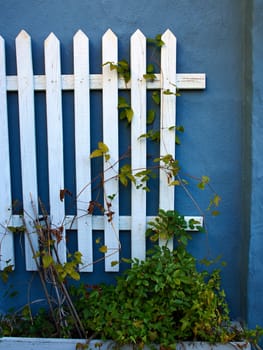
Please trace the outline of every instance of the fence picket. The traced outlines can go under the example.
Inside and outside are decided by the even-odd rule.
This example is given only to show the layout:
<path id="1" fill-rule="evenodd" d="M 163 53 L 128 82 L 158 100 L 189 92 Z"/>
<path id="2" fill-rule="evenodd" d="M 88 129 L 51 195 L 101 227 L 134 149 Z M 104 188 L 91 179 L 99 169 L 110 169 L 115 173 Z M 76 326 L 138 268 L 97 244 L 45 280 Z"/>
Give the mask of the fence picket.
<path id="1" fill-rule="evenodd" d="M 53 228 L 58 229 L 62 227 L 65 214 L 64 202 L 59 200 L 60 196 L 60 190 L 64 190 L 64 177 L 63 154 L 63 140 L 62 117 L 62 102 L 61 79 L 60 46 L 59 42 L 55 35 L 52 32 L 45 41 L 45 48 L 44 52 L 45 60 L 46 86 L 47 135 L 48 141 L 48 159 L 49 181 L 49 192 L 50 218 Z M 65 263 L 66 259 L 66 254 L 65 231 L 64 226 L 61 233 L 62 235 L 62 240 L 58 245 L 58 249 L 60 260 Z"/>
<path id="2" fill-rule="evenodd" d="M 92 224 L 92 217 L 87 214 L 88 205 L 91 200 L 91 186 L 87 186 L 91 180 L 91 167 L 89 155 L 90 153 L 90 107 L 89 72 L 89 41 L 87 37 L 82 31 L 78 31 L 74 37 L 74 87 L 75 92 L 74 96 L 75 114 L 75 147 L 76 169 L 76 181 L 77 203 L 78 249 L 82 254 L 83 267 L 81 267 L 81 271 L 89 272 L 93 272 L 93 257 Z"/>
<path id="3" fill-rule="evenodd" d="M 118 79 L 117 70 L 110 70 L 110 65 L 105 63 L 109 62 L 118 63 L 118 41 L 116 36 L 110 29 L 103 35 L 102 44 L 103 80 L 103 142 L 108 146 L 110 155 L 109 161 L 104 160 L 104 178 L 105 182 L 104 186 L 105 194 L 105 207 L 109 212 L 114 212 L 113 217 L 109 216 L 110 217 L 105 216 L 105 225 L 104 229 L 105 245 L 107 247 L 107 251 L 105 261 L 105 270 L 109 272 L 119 271 L 119 265 L 114 263 L 119 261 L 119 207 L 118 184 L 118 180 L 115 175 L 119 172 L 118 158 L 119 160 L 118 111 L 117 107 L 118 103 Z M 108 196 L 114 196 L 113 200 L 110 200 Z M 111 207 L 108 206 L 110 202 Z"/>
<path id="4" fill-rule="evenodd" d="M 131 126 L 131 150 L 132 158 L 131 163 L 132 169 L 135 169 L 135 173 L 146 168 L 146 138 L 140 138 L 140 136 L 146 133 L 146 80 L 142 77 L 146 72 L 146 37 L 138 30 L 131 36 L 131 104 L 134 114 Z M 132 223 L 131 252 L 133 258 L 136 257 L 140 259 L 145 259 L 145 250 L 146 244 L 145 240 L 146 220 L 146 191 L 141 188 L 137 190 L 135 184 L 132 187 L 132 202 L 131 219 Z"/>
<path id="5" fill-rule="evenodd" d="M 161 49 L 161 100 L 160 123 L 160 155 L 163 156 L 170 153 L 175 159 L 175 131 L 173 128 L 176 124 L 176 96 L 173 94 L 163 94 L 167 90 L 174 91 L 177 89 L 174 85 L 176 82 L 176 38 L 169 29 L 162 36 L 162 40 L 164 44 Z M 167 186 L 167 182 L 172 180 L 167 178 L 167 174 L 161 170 L 160 173 L 159 202 L 159 208 L 166 210 L 171 210 L 174 208 L 175 194 L 174 186 Z M 170 247 L 172 247 L 172 242 L 170 242 Z"/>
<path id="6" fill-rule="evenodd" d="M 35 138 L 35 122 L 34 99 L 33 71 L 31 45 L 31 38 L 25 31 L 21 31 L 16 39 L 17 68 L 18 84 L 19 119 L 20 133 L 21 166 L 22 176 L 23 205 L 25 225 L 31 241 L 33 245 L 34 251 L 38 251 L 38 238 L 35 233 L 34 224 L 34 220 L 38 214 L 38 200 L 37 177 L 36 153 Z M 25 254 L 27 270 L 36 270 L 36 266 L 28 239 L 26 237 L 25 242 Z"/>
<path id="7" fill-rule="evenodd" d="M 13 234 L 7 230 L 7 226 L 12 226 L 11 189 L 10 166 L 9 148 L 8 125 L 7 100 L 6 85 L 6 75 L 5 52 L 5 44 L 4 40 L 0 35 L 0 126 L 1 124 L 0 133 L 0 163 L 2 166 L 1 170 L 0 193 L 0 243 L 0 270 L 3 270 L 6 266 L 7 260 L 11 265 L 15 265 Z"/>

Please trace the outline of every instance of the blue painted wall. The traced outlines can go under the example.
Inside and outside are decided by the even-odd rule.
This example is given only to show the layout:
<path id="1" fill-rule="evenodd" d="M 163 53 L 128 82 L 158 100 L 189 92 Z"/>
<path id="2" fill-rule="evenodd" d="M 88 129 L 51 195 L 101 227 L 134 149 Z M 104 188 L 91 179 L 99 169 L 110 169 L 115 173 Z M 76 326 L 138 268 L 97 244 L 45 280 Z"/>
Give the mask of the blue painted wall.
<path id="1" fill-rule="evenodd" d="M 99 0 L 95 1 L 83 0 L 1 0 L 0 33 L 6 41 L 7 61 L 7 74 L 16 74 L 14 40 L 22 28 L 32 36 L 34 66 L 35 74 L 43 74 L 43 42 L 52 30 L 60 40 L 62 45 L 62 73 L 72 73 L 72 38 L 78 29 L 82 29 L 90 38 L 91 56 L 91 73 L 101 72 L 101 37 L 109 27 L 118 35 L 120 58 L 129 56 L 128 44 L 130 36 L 138 27 L 148 38 L 163 32 L 169 27 L 178 38 L 178 73 L 204 72 L 207 76 L 207 87 L 205 91 L 184 92 L 178 100 L 177 109 L 178 123 L 185 126 L 185 133 L 181 138 L 183 145 L 176 150 L 185 172 L 198 176 L 205 174 L 211 177 L 213 185 L 222 198 L 221 213 L 220 217 L 207 219 L 209 231 L 208 236 L 197 234 L 191 243 L 191 248 L 198 257 L 222 255 L 227 264 L 223 272 L 223 284 L 227 293 L 232 317 L 248 320 L 250 324 L 260 323 L 260 315 L 263 311 L 262 291 L 263 283 L 260 276 L 263 271 L 263 263 L 260 251 L 262 240 L 261 210 L 263 201 L 260 190 L 263 168 L 261 152 L 262 144 L 260 130 L 263 126 L 260 119 L 262 110 L 262 51 L 261 40 L 263 32 L 260 16 L 262 12 L 262 2 L 245 0 L 186 0 L 182 1 L 150 0 Z M 176 205 L 180 212 L 186 215 L 198 214 L 193 204 L 178 190 Z M 19 281 L 22 292 L 16 306 L 21 306 L 25 300 L 26 287 L 23 282 L 25 274 L 21 265 L 15 278 Z M 43 97 L 39 96 L 39 106 L 37 110 L 39 123 L 43 123 L 44 113 L 41 108 L 44 104 Z M 207 194 L 201 194 L 193 188 L 193 193 L 202 205 L 206 205 L 208 198 Z M 72 109 L 71 98 L 65 99 L 64 109 L 68 111 L 69 117 Z M 16 119 L 15 96 L 10 96 L 10 105 L 13 109 L 12 116 Z M 17 195 L 20 196 L 20 185 L 17 176 L 14 180 Z M 1 299 L 0 308 L 6 308 L 6 299 Z M 39 294 L 35 286 L 32 298 Z M 99 269 L 95 278 L 102 275 Z M 12 159 L 16 162 L 15 150 Z"/>
<path id="2" fill-rule="evenodd" d="M 263 38 L 263 24 L 260 16 L 263 10 L 263 5 L 262 1 L 255 0 L 252 15 L 252 24 L 250 33 L 252 50 L 251 59 L 251 82 L 252 88 L 251 111 L 251 149 L 252 171 L 251 211 L 251 217 L 250 230 L 251 236 L 250 240 L 249 261 L 248 292 L 248 320 L 250 324 L 254 326 L 262 321 L 263 299 L 262 301 L 263 281 L 262 277 L 263 271 L 263 257 L 262 253 L 263 241 L 263 226 L 262 222 L 263 196 L 262 188 L 263 184 L 263 159 L 262 155 L 263 151 L 262 133 L 263 127 L 263 73 L 262 69 L 263 55 L 262 36 Z"/>

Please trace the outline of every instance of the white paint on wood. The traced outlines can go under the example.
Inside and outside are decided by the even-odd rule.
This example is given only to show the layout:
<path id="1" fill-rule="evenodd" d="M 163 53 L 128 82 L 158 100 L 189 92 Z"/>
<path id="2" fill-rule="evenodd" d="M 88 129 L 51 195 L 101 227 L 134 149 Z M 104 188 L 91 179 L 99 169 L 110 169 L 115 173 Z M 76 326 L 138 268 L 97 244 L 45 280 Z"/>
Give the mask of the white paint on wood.
<path id="1" fill-rule="evenodd" d="M 206 88 L 206 75 L 203 73 L 178 73 L 176 76 L 176 80 L 175 84 L 179 90 L 197 90 Z M 90 74 L 89 78 L 90 90 L 102 90 L 102 74 Z M 70 74 L 61 76 L 62 90 L 74 90 L 74 75 Z M 34 75 L 34 85 L 36 91 L 45 91 L 46 83 L 46 79 L 45 75 Z M 147 89 L 150 90 L 160 89 L 161 83 L 161 74 L 154 74 L 157 76 L 153 82 L 149 81 L 146 81 Z M 7 77 L 7 91 L 17 91 L 17 77 L 11 75 Z M 129 90 L 131 82 L 125 83 L 124 78 L 118 78 L 118 88 L 124 90 Z"/>
<path id="2" fill-rule="evenodd" d="M 78 231 L 78 249 L 82 254 L 82 258 L 83 266 L 82 271 L 89 272 L 93 271 L 92 219 L 91 215 L 87 215 L 87 209 L 91 200 L 91 164 L 89 154 L 90 156 L 90 101 L 89 78 L 89 41 L 87 37 L 82 31 L 78 31 L 74 37 L 74 84 L 75 92 L 74 96 L 75 118 L 75 148 L 76 170 L 77 213 Z"/>
<path id="3" fill-rule="evenodd" d="M 32 52 L 31 51 L 31 38 L 25 31 L 21 31 L 16 40 L 17 69 L 18 81 L 19 122 L 20 132 L 21 171 L 22 173 L 22 184 L 23 200 L 24 218 L 27 231 L 33 246 L 34 251 L 32 251 L 31 246 L 26 235 L 25 242 L 25 250 L 26 266 L 27 270 L 36 270 L 36 265 L 33 258 L 34 252 L 38 252 L 38 238 L 34 226 L 34 220 L 36 219 L 38 204 L 37 171 L 35 133 L 34 89 L 33 80 Z"/>
<path id="4" fill-rule="evenodd" d="M 0 339 L 0 350 L 7 350 L 5 349 L 14 350 L 20 349 L 35 350 L 75 350 L 77 344 L 81 344 L 81 348 L 87 347 L 87 341 L 84 339 L 73 339 L 51 338 L 38 338 L 8 337 L 4 337 Z M 236 349 L 251 350 L 251 344 L 246 341 L 233 342 L 212 344 L 208 342 L 201 342 L 196 341 L 192 342 L 180 342 L 175 344 L 177 350 L 224 350 L 231 350 Z M 120 346 L 114 342 L 110 340 L 93 339 L 88 342 L 88 348 L 91 350 L 96 350 L 99 346 L 100 350 L 110 350 L 115 348 L 119 346 L 120 350 L 132 350 L 134 345 L 126 345 Z M 149 350 L 151 347 L 145 346 L 142 350 Z"/>
<path id="5" fill-rule="evenodd" d="M 49 190 L 50 216 L 53 229 L 61 227 L 65 214 L 64 202 L 60 201 L 60 190 L 64 190 L 64 177 L 63 154 L 63 136 L 62 105 L 61 78 L 60 45 L 58 40 L 52 32 L 45 41 L 45 48 L 44 52 L 45 60 L 46 86 L 46 100 L 47 122 L 48 155 Z M 62 233 L 63 237 L 62 241 L 58 245 L 58 249 L 60 260 L 65 263 L 66 259 L 66 252 L 65 231 L 64 228 Z"/>
<path id="6" fill-rule="evenodd" d="M 116 70 L 110 70 L 110 65 L 105 63 L 110 62 L 117 63 L 118 59 L 118 43 L 116 35 L 109 29 L 104 35 L 102 39 L 102 52 L 103 72 L 103 81 L 102 85 L 103 97 L 103 142 L 109 147 L 110 159 L 107 161 L 104 160 L 104 187 L 105 195 L 104 202 L 105 210 L 114 212 L 114 216 L 110 217 L 105 216 L 105 225 L 104 230 L 105 240 L 105 244 L 107 248 L 107 252 L 105 255 L 105 270 L 111 272 L 118 271 L 119 267 L 117 263 L 114 267 L 112 264 L 119 261 L 119 250 L 120 246 L 119 239 L 119 229 L 118 225 L 119 219 L 119 213 L 118 178 L 115 176 L 118 175 L 119 167 L 118 163 L 119 155 L 118 128 L 118 111 L 117 107 L 118 103 L 118 76 Z M 108 196 L 115 196 L 113 200 L 110 200 Z M 109 202 L 112 207 L 107 207 Z"/>
<path id="7" fill-rule="evenodd" d="M 140 136 L 146 133 L 146 81 L 143 77 L 146 71 L 146 37 L 138 30 L 131 36 L 131 106 L 134 113 L 131 125 L 131 164 L 134 174 L 145 169 L 146 169 L 146 138 L 140 138 Z M 146 191 L 142 188 L 138 188 L 132 183 L 132 197 L 131 218 L 132 222 L 131 239 L 131 252 L 132 258 L 136 257 L 142 260 L 145 258 L 146 246 L 145 234 L 146 228 Z M 147 186 L 147 184 L 143 184 L 143 186 Z"/>
<path id="8" fill-rule="evenodd" d="M 0 151 L 1 176 L 0 187 L 0 229 L 0 270 L 3 270 L 6 266 L 7 261 L 14 266 L 15 262 L 14 253 L 13 234 L 7 230 L 7 226 L 12 226 L 11 189 L 10 166 L 9 148 L 8 125 L 7 100 L 6 85 L 6 73 L 5 50 L 5 44 L 4 40 L 0 35 L 0 126 Z"/>
<path id="9" fill-rule="evenodd" d="M 126 216 L 122 215 L 124 216 L 119 216 L 119 221 L 118 226 L 119 224 L 120 235 L 122 231 L 124 231 L 131 230 L 132 224 L 131 220 L 131 216 Z M 75 216 L 71 215 L 66 215 L 65 218 L 64 225 L 66 230 L 77 230 L 78 228 L 78 221 Z M 93 215 L 92 218 L 92 227 L 95 232 L 97 230 L 100 231 L 104 230 L 104 217 L 100 215 Z M 203 223 L 204 219 L 202 216 L 184 216 L 184 218 L 187 223 L 191 220 L 193 220 L 197 222 L 196 226 L 200 226 L 203 227 Z M 24 223 L 19 215 L 12 215 L 12 223 L 15 227 L 20 226 Z M 146 223 L 150 222 L 148 221 L 153 221 L 155 217 L 153 216 L 147 216 L 146 219 Z M 188 228 L 188 231 L 194 232 L 198 231 L 197 228 L 192 229 Z"/>
<path id="10" fill-rule="evenodd" d="M 174 94 L 168 95 L 164 94 L 164 91 L 168 90 L 174 91 L 175 87 L 171 84 L 175 84 L 176 80 L 176 37 L 168 30 L 161 36 L 164 43 L 161 49 L 161 100 L 160 123 L 160 157 L 169 154 L 175 159 L 175 130 L 170 128 L 176 126 L 176 97 Z M 175 191 L 174 186 L 169 186 L 169 182 L 174 180 L 170 178 L 166 171 L 161 170 L 160 173 L 159 200 L 159 208 L 166 210 L 173 210 L 175 203 Z M 170 248 L 172 248 L 172 242 L 170 242 Z"/>

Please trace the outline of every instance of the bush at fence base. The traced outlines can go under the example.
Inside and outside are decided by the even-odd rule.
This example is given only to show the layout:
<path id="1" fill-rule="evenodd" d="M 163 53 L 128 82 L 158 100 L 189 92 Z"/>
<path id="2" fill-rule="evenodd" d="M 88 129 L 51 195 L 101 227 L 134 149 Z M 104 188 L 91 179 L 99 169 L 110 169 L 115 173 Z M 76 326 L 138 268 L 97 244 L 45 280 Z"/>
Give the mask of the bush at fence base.
<path id="1" fill-rule="evenodd" d="M 228 307 L 225 294 L 221 287 L 220 268 L 212 269 L 210 261 L 204 261 L 201 268 L 194 256 L 189 253 L 187 249 L 188 240 L 192 237 L 187 233 L 185 220 L 175 212 L 169 211 L 160 211 L 159 215 L 155 221 L 149 223 L 148 235 L 154 242 L 161 238 L 167 243 L 161 247 L 157 244 L 149 251 L 145 261 L 130 260 L 131 266 L 122 275 L 117 278 L 116 285 L 108 285 L 88 286 L 81 284 L 69 287 L 70 300 L 74 305 L 77 314 L 85 333 L 85 338 L 92 338 L 109 339 L 120 345 L 133 344 L 141 348 L 151 344 L 158 344 L 162 347 L 171 348 L 178 342 L 187 341 L 199 341 L 213 343 L 225 343 L 246 340 L 256 344 L 263 332 L 260 327 L 253 330 L 245 330 L 230 322 Z M 60 316 L 56 318 L 49 314 L 48 310 L 42 309 L 35 315 L 31 315 L 29 307 L 25 307 L 21 312 L 2 316 L 0 322 L 0 336 L 79 338 L 75 320 L 69 310 L 70 304 L 63 303 L 55 310 Z M 171 250 L 167 247 L 170 238 L 174 239 L 175 248 Z M 64 283 L 63 288 L 68 284 Z"/>

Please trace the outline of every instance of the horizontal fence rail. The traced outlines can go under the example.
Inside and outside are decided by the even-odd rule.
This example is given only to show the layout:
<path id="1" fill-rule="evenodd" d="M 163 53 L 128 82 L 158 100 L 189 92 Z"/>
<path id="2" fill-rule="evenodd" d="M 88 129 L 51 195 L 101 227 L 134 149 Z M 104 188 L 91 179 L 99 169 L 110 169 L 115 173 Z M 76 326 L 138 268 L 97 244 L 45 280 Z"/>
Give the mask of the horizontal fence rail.
<path id="1" fill-rule="evenodd" d="M 39 217 L 38 204 L 37 147 L 35 117 L 35 92 L 41 91 L 45 92 L 47 135 L 49 201 L 49 217 L 54 227 L 62 227 L 62 241 L 58 245 L 61 262 L 67 261 L 66 230 L 77 230 L 77 238 L 78 250 L 83 254 L 83 272 L 93 272 L 93 230 L 104 230 L 104 243 L 108 248 L 105 254 L 105 271 L 111 272 L 118 271 L 119 253 L 120 246 L 119 235 L 124 230 L 131 230 L 131 256 L 144 260 L 146 251 L 145 234 L 147 223 L 152 218 L 146 216 L 146 192 L 131 186 L 131 216 L 119 216 L 119 184 L 115 176 L 118 172 L 119 144 L 118 98 L 119 90 L 129 90 L 131 95 L 131 107 L 134 113 L 131 125 L 131 169 L 141 169 L 146 168 L 147 151 L 146 140 L 139 137 L 146 132 L 147 90 L 172 90 L 174 85 L 179 89 L 205 89 L 205 74 L 182 74 L 176 72 L 176 37 L 168 30 L 161 36 L 165 44 L 161 48 L 161 56 L 160 71 L 153 81 L 146 81 L 143 77 L 146 72 L 146 38 L 139 29 L 130 38 L 130 58 L 131 78 L 128 83 L 119 77 L 116 70 L 111 70 L 108 64 L 103 65 L 101 74 L 90 74 L 89 38 L 80 30 L 73 37 L 73 74 L 61 74 L 60 42 L 52 32 L 46 39 L 44 45 L 45 75 L 34 75 L 32 59 L 31 37 L 22 29 L 16 40 L 17 75 L 6 75 L 5 40 L 0 36 L 0 158 L 2 166 L 2 180 L 0 184 L 0 268 L 4 269 L 7 261 L 15 266 L 13 233 L 7 227 L 19 227 L 25 225 L 33 243 L 33 247 L 37 251 L 38 241 L 34 226 L 34 218 Z M 92 199 L 91 186 L 86 185 L 92 181 L 91 168 L 91 136 L 90 93 L 93 89 L 102 91 L 103 137 L 102 141 L 110 148 L 111 163 L 104 161 L 104 172 L 107 180 L 104 189 L 106 193 L 115 195 L 111 203 L 114 215 L 110 223 L 107 216 L 87 215 L 87 205 Z M 62 91 L 74 91 L 75 167 L 75 178 L 77 198 L 76 216 L 66 214 L 64 201 L 59 201 L 59 191 L 65 188 L 64 181 L 65 170 L 64 165 L 63 114 Z M 8 124 L 8 115 L 7 96 L 10 91 L 18 94 L 18 101 L 22 186 L 24 217 L 16 215 L 11 210 L 12 197 Z M 168 129 L 176 123 L 176 96 L 161 94 L 160 121 L 161 119 L 160 154 L 175 154 L 175 132 Z M 109 29 L 102 38 L 102 62 L 118 62 L 118 37 Z M 159 207 L 166 210 L 174 208 L 175 195 L 174 186 L 168 186 L 165 174 L 160 173 L 159 186 Z M 26 258 L 26 269 L 32 271 L 36 269 L 29 240 L 25 238 Z M 185 217 L 186 221 L 192 218 L 202 223 L 202 217 L 190 217 Z"/>

